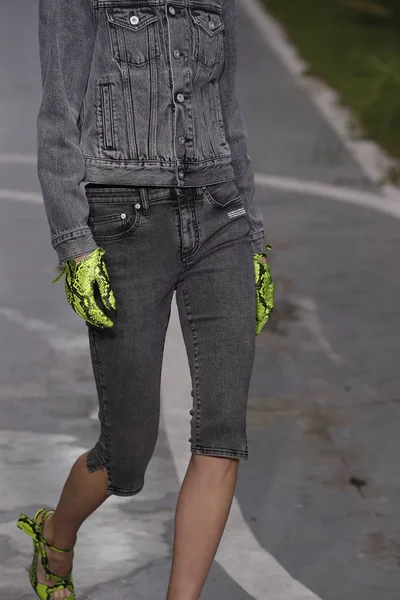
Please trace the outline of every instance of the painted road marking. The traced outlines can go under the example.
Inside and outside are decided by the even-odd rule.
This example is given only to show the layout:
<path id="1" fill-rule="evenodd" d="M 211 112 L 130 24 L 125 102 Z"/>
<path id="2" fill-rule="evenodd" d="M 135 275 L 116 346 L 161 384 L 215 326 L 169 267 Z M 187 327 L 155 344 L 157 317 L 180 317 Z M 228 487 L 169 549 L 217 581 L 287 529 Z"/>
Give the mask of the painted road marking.
<path id="1" fill-rule="evenodd" d="M 37 155 L 24 154 L 4 153 L 0 153 L 0 164 L 32 165 L 35 166 L 37 165 Z"/>
<path id="2" fill-rule="evenodd" d="M 383 179 L 388 169 L 394 163 L 377 144 L 369 140 L 357 140 L 351 137 L 349 125 L 354 119 L 349 110 L 339 106 L 337 93 L 321 80 L 306 75 L 308 66 L 299 55 L 298 51 L 288 40 L 282 27 L 265 9 L 258 0 L 242 0 L 242 5 L 255 27 L 259 32 L 268 47 L 273 50 L 280 61 L 290 74 L 297 85 L 304 91 L 325 120 L 335 132 L 352 155 L 365 175 L 377 184 Z M 382 188 L 385 194 L 395 197 L 400 201 L 400 188 L 391 185 L 387 185 Z"/>
<path id="3" fill-rule="evenodd" d="M 256 174 L 255 181 L 259 186 L 299 194 L 304 194 L 317 197 L 322 197 L 370 209 L 399 218 L 400 218 L 400 199 L 396 197 L 392 197 L 388 195 L 381 195 L 348 187 L 337 186 L 320 182 L 307 181 L 294 178 L 269 176 L 270 175 Z"/>
<path id="4" fill-rule="evenodd" d="M 23 202 L 41 204 L 43 204 L 42 194 L 25 192 L 16 190 L 12 190 L 0 189 L 0 200 Z"/>
<path id="5" fill-rule="evenodd" d="M 88 352 L 88 339 L 87 335 L 79 334 L 81 335 L 74 334 L 70 331 L 48 322 L 35 318 L 27 316 L 17 309 L 0 306 L 0 316 L 5 318 L 9 321 L 21 326 L 26 331 L 37 333 L 49 346 L 53 350 L 74 356 L 78 353 L 82 354 Z"/>
<path id="6" fill-rule="evenodd" d="M 256 600 L 318 600 L 318 597 L 291 576 L 259 543 L 243 517 L 239 503 L 234 499 L 229 519 L 216 559 L 231 578 Z M 163 389 L 162 412 L 165 429 L 179 479 L 183 479 L 190 455 L 188 439 L 189 433 L 189 423 L 190 393 L 191 387 L 189 370 L 175 303 L 171 315 L 171 326 L 168 332 L 164 357 L 162 389 Z M 187 436 L 182 432 L 188 432 Z"/>

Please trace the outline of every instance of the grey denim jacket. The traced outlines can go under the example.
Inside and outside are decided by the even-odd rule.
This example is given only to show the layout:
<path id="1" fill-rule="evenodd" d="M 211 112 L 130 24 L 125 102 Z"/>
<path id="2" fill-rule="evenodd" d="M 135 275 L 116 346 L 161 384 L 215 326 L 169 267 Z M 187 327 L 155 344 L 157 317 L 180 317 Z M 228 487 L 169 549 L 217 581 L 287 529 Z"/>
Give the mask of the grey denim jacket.
<path id="1" fill-rule="evenodd" d="M 245 204 L 250 230 L 253 252 L 265 252 L 263 218 L 254 201 L 254 175 L 247 149 L 247 135 L 235 89 L 237 16 L 235 0 L 40 0 L 39 32 L 43 93 L 38 119 L 38 172 L 54 246 L 61 262 L 97 248 L 88 224 L 89 207 L 85 192 L 86 183 L 148 186 L 198 187 L 234 179 Z"/>

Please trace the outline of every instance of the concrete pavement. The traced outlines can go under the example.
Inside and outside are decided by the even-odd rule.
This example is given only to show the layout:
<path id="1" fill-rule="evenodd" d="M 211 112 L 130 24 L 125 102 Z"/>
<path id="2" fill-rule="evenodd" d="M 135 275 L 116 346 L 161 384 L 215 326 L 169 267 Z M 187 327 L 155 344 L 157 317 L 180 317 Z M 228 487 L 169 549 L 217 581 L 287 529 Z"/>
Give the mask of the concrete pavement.
<path id="1" fill-rule="evenodd" d="M 202 598 L 282 600 L 397 600 L 399 594 L 400 526 L 397 508 L 400 500 L 399 453 L 399 287 L 398 268 L 400 249 L 397 218 L 380 213 L 378 196 L 375 210 L 342 203 L 331 197 L 284 191 L 259 185 L 257 193 L 273 248 L 271 260 L 277 291 L 277 306 L 268 328 L 259 336 L 248 410 L 250 460 L 243 464 L 232 515 Z M 0 209 L 0 600 L 24 600 L 32 597 L 26 572 L 30 557 L 30 541 L 14 527 L 20 511 L 31 512 L 43 504 L 54 504 L 73 459 L 92 444 L 98 435 L 95 394 L 88 357 L 85 327 L 66 305 L 62 285 L 50 286 L 57 258 L 51 246 L 35 173 L 35 122 L 40 93 L 36 40 L 37 0 L 3 0 L 0 9 Z M 112 499 L 85 524 L 77 548 L 75 575 L 80 599 L 163 599 L 168 576 L 174 507 L 188 452 L 186 429 L 189 423 L 190 385 L 178 324 L 174 312 L 168 336 L 163 377 L 163 413 L 159 440 L 143 493 L 132 499 Z M 265 175 L 347 187 L 378 194 L 339 139 L 267 45 L 245 10 L 241 10 L 238 83 L 249 134 L 249 150 L 260 182 Z"/>

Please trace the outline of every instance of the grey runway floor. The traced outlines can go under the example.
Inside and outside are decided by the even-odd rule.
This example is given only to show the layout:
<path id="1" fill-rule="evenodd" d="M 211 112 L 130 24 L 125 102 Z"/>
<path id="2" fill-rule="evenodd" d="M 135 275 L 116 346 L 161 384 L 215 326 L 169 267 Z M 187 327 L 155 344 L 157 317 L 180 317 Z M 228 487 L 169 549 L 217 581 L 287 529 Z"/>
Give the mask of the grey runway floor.
<path id="1" fill-rule="evenodd" d="M 399 593 L 400 527 L 398 508 L 400 497 L 399 457 L 400 377 L 398 368 L 400 324 L 398 263 L 400 256 L 398 222 L 392 217 L 326 198 L 259 188 L 257 194 L 273 249 L 271 261 L 277 292 L 276 310 L 267 329 L 259 336 L 248 410 L 250 460 L 242 465 L 230 527 L 201 598 L 284 600 L 397 600 Z M 29 512 L 44 504 L 54 504 L 72 461 L 95 441 L 98 433 L 95 394 L 88 354 L 85 327 L 65 303 L 62 284 L 51 286 L 56 264 L 42 205 L 18 193 L 39 193 L 35 170 L 29 159 L 35 154 L 35 122 L 40 93 L 36 40 L 37 1 L 5 0 L 0 7 L 0 192 L 12 191 L 1 196 L 0 247 L 0 600 L 24 600 L 32 597 L 26 571 L 30 556 L 30 541 L 14 527 L 20 511 Z M 85 524 L 77 547 L 75 577 L 82 600 L 164 598 L 170 562 L 174 510 L 187 446 L 190 400 L 188 376 L 177 322 L 173 319 L 169 330 L 163 389 L 163 412 L 159 440 L 143 493 L 133 499 L 112 499 Z M 372 189 L 349 154 L 254 29 L 245 12 L 241 11 L 238 85 L 249 134 L 249 151 L 257 173 L 367 189 Z M 235 568 L 239 557 L 244 569 Z"/>

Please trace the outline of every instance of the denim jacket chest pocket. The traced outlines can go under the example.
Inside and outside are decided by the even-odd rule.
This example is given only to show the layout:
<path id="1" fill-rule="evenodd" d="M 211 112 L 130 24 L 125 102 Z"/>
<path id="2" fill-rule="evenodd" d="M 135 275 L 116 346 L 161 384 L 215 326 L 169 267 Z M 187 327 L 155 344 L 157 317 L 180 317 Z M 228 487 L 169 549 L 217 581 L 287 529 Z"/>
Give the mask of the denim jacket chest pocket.
<path id="1" fill-rule="evenodd" d="M 194 25 L 193 48 L 193 55 L 196 60 L 206 66 L 211 67 L 217 64 L 223 60 L 224 38 L 224 24 L 221 16 L 215 13 L 210 13 L 208 10 L 197 9 L 190 9 L 190 14 Z"/>
<path id="2" fill-rule="evenodd" d="M 156 58 L 160 55 L 160 47 L 158 31 L 157 27 L 159 18 L 154 8 L 150 7 L 134 7 L 130 8 L 108 8 L 106 12 L 109 25 L 112 56 L 118 61 L 138 66 L 143 65 Z"/>

